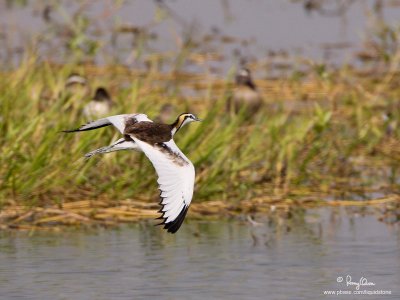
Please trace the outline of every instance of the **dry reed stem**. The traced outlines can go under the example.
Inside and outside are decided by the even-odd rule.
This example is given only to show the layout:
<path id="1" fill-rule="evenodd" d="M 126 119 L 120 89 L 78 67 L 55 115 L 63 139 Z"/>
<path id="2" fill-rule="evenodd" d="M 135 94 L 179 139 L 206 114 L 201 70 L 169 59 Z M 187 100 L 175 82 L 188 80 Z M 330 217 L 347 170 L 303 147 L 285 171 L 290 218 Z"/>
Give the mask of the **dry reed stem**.
<path id="1" fill-rule="evenodd" d="M 342 200 L 328 201 L 326 204 L 330 206 L 360 206 L 379 205 L 384 204 L 392 202 L 400 202 L 400 196 L 398 195 L 391 195 L 386 197 L 377 199 L 360 201 L 348 200 Z"/>
<path id="2" fill-rule="evenodd" d="M 97 201 L 83 200 L 64 204 L 62 209 L 55 207 L 44 208 L 40 207 L 32 208 L 28 208 L 21 206 L 12 206 L 4 208 L 0 213 L 0 230 L 7 230 L 11 229 L 32 231 L 39 230 L 60 230 L 60 226 L 100 225 L 109 226 L 117 225 L 119 223 L 126 223 L 137 222 L 143 219 L 155 218 L 159 215 L 154 207 L 155 205 L 151 203 L 143 203 L 138 201 L 126 200 L 121 201 L 117 205 L 103 201 Z M 400 202 L 400 195 L 390 195 L 386 197 L 363 201 L 341 200 L 327 201 L 308 199 L 310 200 L 275 199 L 268 197 L 260 197 L 235 203 L 230 203 L 222 201 L 212 201 L 200 203 L 193 203 L 191 207 L 191 216 L 195 218 L 203 218 L 206 216 L 233 216 L 245 213 L 262 213 L 267 214 L 275 210 L 280 210 L 287 211 L 293 206 L 312 207 L 335 206 L 373 206 L 396 202 Z"/>

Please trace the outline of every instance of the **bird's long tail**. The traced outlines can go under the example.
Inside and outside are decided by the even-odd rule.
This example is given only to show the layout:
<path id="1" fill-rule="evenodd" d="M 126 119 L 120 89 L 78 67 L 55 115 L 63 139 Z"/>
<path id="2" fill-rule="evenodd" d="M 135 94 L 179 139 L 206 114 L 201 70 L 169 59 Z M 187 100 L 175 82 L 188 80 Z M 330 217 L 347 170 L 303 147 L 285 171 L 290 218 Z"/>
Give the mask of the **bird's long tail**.
<path id="1" fill-rule="evenodd" d="M 64 132 L 69 133 L 74 132 L 87 131 L 96 129 L 111 125 L 113 125 L 112 124 L 108 118 L 102 118 L 104 119 L 99 119 L 88 123 L 79 127 L 79 128 L 71 130 L 65 130 L 61 132 Z"/>

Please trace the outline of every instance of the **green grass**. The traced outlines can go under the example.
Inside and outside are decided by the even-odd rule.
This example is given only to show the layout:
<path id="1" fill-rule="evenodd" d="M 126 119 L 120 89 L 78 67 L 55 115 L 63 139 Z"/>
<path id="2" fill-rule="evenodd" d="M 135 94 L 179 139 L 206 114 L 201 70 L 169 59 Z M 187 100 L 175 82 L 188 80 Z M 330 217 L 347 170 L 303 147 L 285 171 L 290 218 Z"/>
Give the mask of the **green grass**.
<path id="1" fill-rule="evenodd" d="M 386 134 L 387 122 L 382 117 L 382 113 L 391 111 L 393 120 L 399 120 L 399 109 L 393 109 L 400 91 L 399 85 L 389 82 L 384 86 L 372 79 L 358 77 L 344 69 L 328 76 L 309 74 L 300 79 L 281 80 L 276 82 L 258 81 L 266 102 L 265 108 L 253 119 L 247 119 L 243 116 L 229 117 L 224 110 L 228 86 L 222 81 L 215 85 L 209 85 L 200 93 L 206 96 L 195 99 L 185 98 L 179 94 L 180 87 L 193 86 L 193 79 L 176 78 L 171 75 L 161 75 L 154 72 L 130 75 L 115 68 L 86 68 L 73 65 L 53 66 L 30 57 L 17 69 L 0 75 L 0 166 L 0 204 L 47 205 L 73 200 L 100 199 L 115 201 L 128 198 L 141 199 L 156 199 L 158 195 L 155 174 L 150 162 L 140 153 L 125 151 L 94 157 L 87 161 L 82 158 L 85 153 L 108 144 L 119 137 L 114 129 L 104 128 L 95 131 L 73 134 L 60 133 L 62 130 L 74 128 L 86 122 L 80 111 L 88 98 L 83 92 L 67 93 L 64 89 L 64 81 L 70 73 L 77 70 L 87 76 L 93 84 L 113 87 L 112 95 L 117 104 L 114 109 L 114 114 L 142 112 L 153 118 L 164 103 L 174 103 L 181 112 L 189 110 L 197 114 L 205 122 L 192 124 L 181 131 L 176 138 L 177 143 L 195 164 L 197 175 L 195 201 L 214 199 L 237 201 L 257 196 L 306 197 L 315 192 L 335 197 L 350 195 L 356 190 L 368 195 L 369 190 L 378 190 L 384 194 L 398 191 L 400 179 L 395 174 L 399 174 L 399 131 L 398 126 L 390 137 Z M 282 89 L 274 92 L 264 89 L 268 84 Z M 292 97 L 290 101 L 279 95 L 283 91 Z M 350 75 L 355 85 L 348 85 Z M 309 100 L 301 100 L 305 94 Z"/>

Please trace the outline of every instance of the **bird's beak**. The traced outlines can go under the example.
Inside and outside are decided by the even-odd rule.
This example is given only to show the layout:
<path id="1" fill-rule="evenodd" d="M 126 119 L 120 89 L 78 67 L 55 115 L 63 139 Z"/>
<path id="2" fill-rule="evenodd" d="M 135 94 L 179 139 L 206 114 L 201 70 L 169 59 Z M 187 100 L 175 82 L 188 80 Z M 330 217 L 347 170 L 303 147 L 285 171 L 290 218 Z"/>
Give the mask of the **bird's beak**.
<path id="1" fill-rule="evenodd" d="M 196 117 L 194 120 L 197 121 L 202 122 L 203 120 Z"/>

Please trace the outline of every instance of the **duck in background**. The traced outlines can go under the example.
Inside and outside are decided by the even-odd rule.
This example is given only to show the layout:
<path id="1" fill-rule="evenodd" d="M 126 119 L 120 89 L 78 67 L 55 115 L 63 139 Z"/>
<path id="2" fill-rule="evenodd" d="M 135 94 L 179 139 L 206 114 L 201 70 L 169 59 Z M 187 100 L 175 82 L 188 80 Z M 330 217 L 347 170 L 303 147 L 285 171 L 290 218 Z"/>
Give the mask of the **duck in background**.
<path id="1" fill-rule="evenodd" d="M 90 120 L 103 117 L 109 114 L 112 108 L 113 104 L 113 102 L 107 90 L 103 87 L 98 87 L 95 92 L 95 95 L 91 101 L 83 108 L 83 115 Z"/>
<path id="2" fill-rule="evenodd" d="M 82 96 L 88 96 L 90 93 L 90 88 L 88 82 L 88 80 L 84 77 L 76 73 L 71 73 L 68 77 L 65 83 L 65 90 L 68 95 L 78 94 Z"/>
<path id="3" fill-rule="evenodd" d="M 82 86 L 87 86 L 88 84 L 86 78 L 76 73 L 72 73 L 68 76 L 67 80 L 65 84 L 66 88 L 73 86 L 79 85 Z"/>
<path id="4" fill-rule="evenodd" d="M 108 91 L 103 87 L 99 87 L 96 89 L 94 97 L 85 106 L 84 101 L 89 97 L 91 89 L 89 82 L 86 78 L 82 76 L 77 73 L 70 74 L 65 83 L 65 91 L 68 98 L 67 107 L 73 107 L 77 109 L 82 112 L 85 117 L 90 120 L 103 117 L 109 114 L 112 108 L 113 102 Z M 83 111 L 81 109 L 83 105 Z"/>
<path id="5" fill-rule="evenodd" d="M 263 105 L 263 101 L 261 96 L 257 89 L 257 88 L 252 79 L 250 70 L 246 68 L 241 68 L 237 74 L 235 78 L 235 87 L 231 95 L 228 99 L 227 104 L 227 111 L 231 114 L 237 114 L 243 110 L 246 117 L 250 117 L 257 113 Z"/>
<path id="6" fill-rule="evenodd" d="M 63 100 L 63 109 L 70 112 L 79 113 L 81 110 L 83 101 L 89 97 L 91 91 L 88 80 L 84 77 L 76 73 L 71 73 L 65 82 L 63 91 L 59 95 Z"/>

